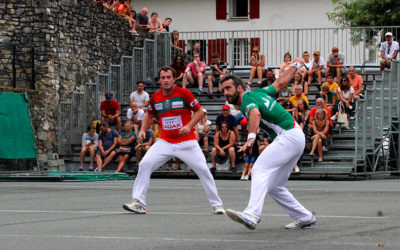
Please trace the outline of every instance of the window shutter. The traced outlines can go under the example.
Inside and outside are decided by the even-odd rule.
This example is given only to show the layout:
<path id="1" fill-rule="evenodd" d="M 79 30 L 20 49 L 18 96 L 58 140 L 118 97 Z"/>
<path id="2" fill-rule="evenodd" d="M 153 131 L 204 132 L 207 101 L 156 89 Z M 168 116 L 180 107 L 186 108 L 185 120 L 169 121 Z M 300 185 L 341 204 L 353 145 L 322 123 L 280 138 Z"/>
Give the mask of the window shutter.
<path id="1" fill-rule="evenodd" d="M 260 0 L 250 0 L 250 19 L 258 19 L 260 15 Z"/>
<path id="2" fill-rule="evenodd" d="M 227 7 L 227 3 L 226 0 L 216 0 L 216 19 L 219 20 L 225 20 L 226 18 Z"/>

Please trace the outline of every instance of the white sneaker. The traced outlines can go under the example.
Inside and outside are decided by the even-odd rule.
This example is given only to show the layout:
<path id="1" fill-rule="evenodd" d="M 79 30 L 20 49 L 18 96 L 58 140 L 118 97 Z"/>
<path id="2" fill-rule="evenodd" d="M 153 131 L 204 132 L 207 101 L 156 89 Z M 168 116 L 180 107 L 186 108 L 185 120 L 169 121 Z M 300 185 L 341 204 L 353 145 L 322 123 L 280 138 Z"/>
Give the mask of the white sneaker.
<path id="1" fill-rule="evenodd" d="M 213 213 L 216 214 L 225 214 L 225 211 L 223 207 L 221 206 L 217 206 L 213 207 Z"/>
<path id="2" fill-rule="evenodd" d="M 323 151 L 326 152 L 328 151 L 326 147 L 324 145 L 323 147 Z"/>
<path id="3" fill-rule="evenodd" d="M 245 180 L 245 176 L 243 174 L 240 179 L 241 180 Z"/>
<path id="4" fill-rule="evenodd" d="M 309 220 L 304 222 L 296 221 L 293 222 L 286 225 L 285 228 L 288 229 L 301 229 L 307 227 L 309 227 L 316 224 L 317 222 L 317 218 L 316 220 L 315 214 L 316 213 L 312 212 L 312 218 Z"/>
<path id="5" fill-rule="evenodd" d="M 299 165 L 295 165 L 294 170 L 295 173 L 299 173 L 300 171 L 300 170 L 298 166 Z"/>
<path id="6" fill-rule="evenodd" d="M 259 221 L 254 217 L 243 212 L 235 211 L 231 209 L 227 209 L 226 212 L 226 213 L 230 219 L 231 218 L 234 221 L 242 224 L 247 228 L 251 230 L 257 229 L 256 228 L 256 226 Z"/>
<path id="7" fill-rule="evenodd" d="M 249 180 L 249 176 L 247 174 L 244 178 L 244 180 Z"/>
<path id="8" fill-rule="evenodd" d="M 123 208 L 128 211 L 140 214 L 146 214 L 146 209 L 145 205 L 138 200 L 136 199 L 134 199 L 131 203 L 127 203 L 123 205 Z"/>

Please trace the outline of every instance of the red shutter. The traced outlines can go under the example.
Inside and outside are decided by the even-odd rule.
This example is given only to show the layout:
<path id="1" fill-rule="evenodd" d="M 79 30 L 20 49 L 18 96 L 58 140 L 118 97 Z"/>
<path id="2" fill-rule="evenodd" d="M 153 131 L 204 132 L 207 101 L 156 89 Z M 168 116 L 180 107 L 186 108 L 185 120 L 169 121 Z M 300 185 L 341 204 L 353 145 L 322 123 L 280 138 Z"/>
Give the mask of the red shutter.
<path id="1" fill-rule="evenodd" d="M 217 53 L 221 56 L 220 57 L 221 61 L 225 61 L 226 63 L 227 53 L 227 40 L 225 39 L 217 39 L 215 40 L 208 40 L 208 65 L 210 65 L 211 64 L 212 54 Z"/>
<path id="2" fill-rule="evenodd" d="M 260 15 L 260 0 L 250 0 L 250 19 L 258 19 Z"/>
<path id="3" fill-rule="evenodd" d="M 178 40 L 178 47 L 182 48 L 184 53 L 185 51 L 185 40 Z"/>
<path id="4" fill-rule="evenodd" d="M 227 9 L 227 4 L 226 0 L 216 0 L 216 19 L 219 20 L 224 20 L 226 19 Z"/>
<path id="5" fill-rule="evenodd" d="M 260 38 L 250 38 L 250 56 L 251 54 L 251 53 L 254 47 L 257 46 L 259 47 L 260 45 Z"/>

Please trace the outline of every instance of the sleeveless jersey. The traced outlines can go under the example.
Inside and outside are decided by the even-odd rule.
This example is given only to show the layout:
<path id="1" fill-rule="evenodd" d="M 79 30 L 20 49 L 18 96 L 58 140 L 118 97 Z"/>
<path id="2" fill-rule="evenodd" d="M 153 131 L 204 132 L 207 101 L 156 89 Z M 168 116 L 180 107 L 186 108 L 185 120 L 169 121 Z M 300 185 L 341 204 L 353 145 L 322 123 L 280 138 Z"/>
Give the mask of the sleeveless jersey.
<path id="1" fill-rule="evenodd" d="M 276 88 L 272 85 L 266 88 L 257 89 L 251 92 L 244 93 L 240 110 L 248 120 L 250 112 L 253 108 L 257 108 L 261 114 L 260 128 L 268 132 L 272 139 L 283 132 L 289 130 L 293 128 L 295 124 L 293 117 L 277 102 L 273 98 L 276 93 Z"/>
<path id="2" fill-rule="evenodd" d="M 193 95 L 189 90 L 175 86 L 172 94 L 168 96 L 164 96 L 161 89 L 153 94 L 150 100 L 150 104 L 147 112 L 155 116 L 156 114 L 159 118 L 161 133 L 160 138 L 171 143 L 178 143 L 190 140 L 196 140 L 196 138 L 193 127 L 188 135 L 182 135 L 178 133 L 180 129 L 186 125 L 192 119 L 191 115 L 191 111 L 196 111 L 201 108 L 201 107 Z"/>

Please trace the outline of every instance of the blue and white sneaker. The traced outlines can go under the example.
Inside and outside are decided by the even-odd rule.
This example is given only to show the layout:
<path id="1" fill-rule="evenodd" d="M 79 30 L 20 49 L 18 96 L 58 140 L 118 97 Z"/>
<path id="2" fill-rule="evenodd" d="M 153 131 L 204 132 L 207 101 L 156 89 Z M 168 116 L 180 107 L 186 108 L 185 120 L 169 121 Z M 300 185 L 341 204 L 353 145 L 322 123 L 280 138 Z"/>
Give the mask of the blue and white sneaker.
<path id="1" fill-rule="evenodd" d="M 251 230 L 255 230 L 256 229 L 256 225 L 258 224 L 260 220 L 259 220 L 254 217 L 243 212 L 235 211 L 231 209 L 227 209 L 226 212 L 226 213 L 230 219 L 231 218 L 232 220 L 242 224 L 247 228 Z"/>
<path id="2" fill-rule="evenodd" d="M 138 200 L 136 199 L 135 198 L 132 202 L 124 204 L 123 207 L 125 210 L 139 214 L 146 214 L 146 209 L 145 205 Z"/>
<path id="3" fill-rule="evenodd" d="M 312 212 L 312 216 L 310 220 L 302 222 L 298 221 L 295 221 L 286 225 L 285 228 L 288 229 L 302 229 L 306 227 L 311 227 L 311 226 L 316 224 L 317 222 L 317 218 L 316 220 L 315 214 L 316 213 Z"/>

